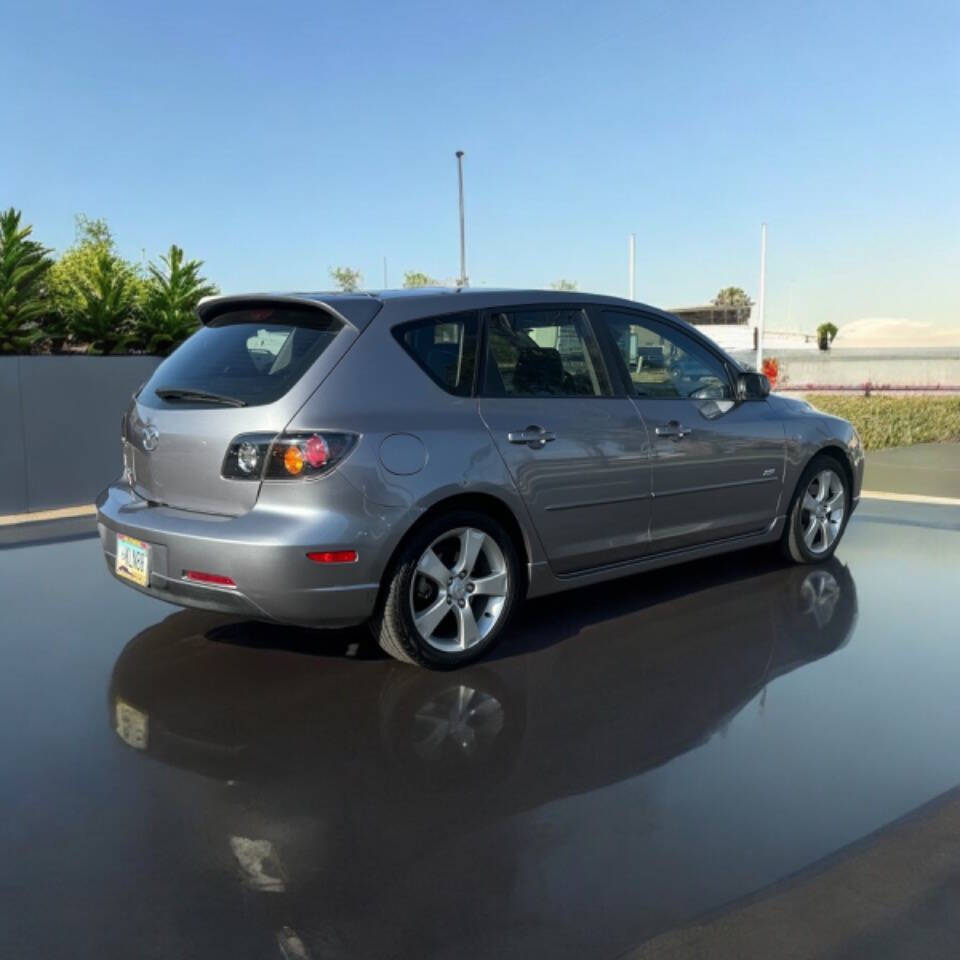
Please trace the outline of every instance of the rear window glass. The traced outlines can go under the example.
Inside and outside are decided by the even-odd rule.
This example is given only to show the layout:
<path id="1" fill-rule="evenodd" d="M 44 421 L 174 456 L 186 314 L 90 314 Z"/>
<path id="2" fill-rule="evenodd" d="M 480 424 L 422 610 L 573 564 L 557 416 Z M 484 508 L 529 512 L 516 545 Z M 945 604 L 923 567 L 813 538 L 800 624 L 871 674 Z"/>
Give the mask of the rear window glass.
<path id="1" fill-rule="evenodd" d="M 192 336 L 157 369 L 149 384 L 151 391 L 172 391 L 203 392 L 239 401 L 248 406 L 268 404 L 282 397 L 302 376 L 330 344 L 342 328 L 340 321 L 319 311 L 276 308 L 257 308 L 226 313 L 218 316 Z"/>
<path id="2" fill-rule="evenodd" d="M 395 330 L 394 334 L 404 348 L 427 374 L 442 388 L 455 395 L 469 396 L 472 391 L 476 358 L 476 342 L 477 316 L 474 312 L 449 316 L 438 317 L 401 326 Z"/>

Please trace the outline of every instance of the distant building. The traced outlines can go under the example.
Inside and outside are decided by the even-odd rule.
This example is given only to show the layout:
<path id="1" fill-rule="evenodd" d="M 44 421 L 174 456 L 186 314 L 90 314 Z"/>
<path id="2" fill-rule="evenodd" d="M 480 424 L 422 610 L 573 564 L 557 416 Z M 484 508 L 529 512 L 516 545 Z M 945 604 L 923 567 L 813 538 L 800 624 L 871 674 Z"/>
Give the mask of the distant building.
<path id="1" fill-rule="evenodd" d="M 732 352 L 744 352 L 756 349 L 756 327 L 749 323 L 752 305 L 741 307 L 731 307 L 708 305 L 674 308 L 669 312 L 694 325 L 705 335 L 712 339 L 723 348 Z"/>
<path id="2" fill-rule="evenodd" d="M 753 304 L 741 307 L 716 306 L 712 304 L 707 305 L 675 308 L 668 311 L 688 322 L 698 326 L 731 325 L 748 325 Z"/>

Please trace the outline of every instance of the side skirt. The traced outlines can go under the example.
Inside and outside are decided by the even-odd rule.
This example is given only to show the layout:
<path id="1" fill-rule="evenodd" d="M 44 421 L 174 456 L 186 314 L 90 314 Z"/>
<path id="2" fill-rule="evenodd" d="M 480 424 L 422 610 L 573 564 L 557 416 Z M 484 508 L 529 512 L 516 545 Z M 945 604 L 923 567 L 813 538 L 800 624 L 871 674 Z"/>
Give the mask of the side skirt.
<path id="1" fill-rule="evenodd" d="M 528 597 L 532 598 L 627 576 L 648 570 L 654 570 L 702 558 L 721 554 L 777 541 L 782 534 L 786 520 L 785 516 L 776 517 L 767 529 L 759 532 L 727 538 L 696 546 L 682 548 L 559 576 L 552 572 L 547 561 L 528 565 L 529 580 Z"/>

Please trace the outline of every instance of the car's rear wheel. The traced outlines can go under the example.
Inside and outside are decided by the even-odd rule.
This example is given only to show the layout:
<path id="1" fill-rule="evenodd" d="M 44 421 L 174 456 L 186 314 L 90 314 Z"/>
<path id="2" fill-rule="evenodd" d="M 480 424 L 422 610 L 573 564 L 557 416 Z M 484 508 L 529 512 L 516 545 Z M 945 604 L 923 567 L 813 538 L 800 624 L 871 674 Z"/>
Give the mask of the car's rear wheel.
<path id="1" fill-rule="evenodd" d="M 824 560 L 833 555 L 845 529 L 850 514 L 851 496 L 845 472 L 837 460 L 827 455 L 817 455 L 808 465 L 801 478 L 796 491 L 782 542 L 783 551 L 787 558 L 799 563 L 811 563 Z"/>
<path id="2" fill-rule="evenodd" d="M 511 537 L 499 522 L 483 513 L 467 510 L 457 510 L 429 521 L 403 544 L 370 627 L 381 647 L 398 660 L 436 668 L 455 667 L 476 659 L 489 650 L 501 633 L 515 605 L 520 583 L 519 561 Z"/>

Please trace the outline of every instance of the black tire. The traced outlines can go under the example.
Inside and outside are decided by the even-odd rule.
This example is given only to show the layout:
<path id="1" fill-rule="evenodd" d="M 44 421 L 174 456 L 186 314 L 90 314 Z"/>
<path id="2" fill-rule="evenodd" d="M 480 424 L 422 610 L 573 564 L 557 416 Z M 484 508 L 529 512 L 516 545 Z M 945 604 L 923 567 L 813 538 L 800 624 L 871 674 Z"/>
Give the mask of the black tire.
<path id="1" fill-rule="evenodd" d="M 786 559 L 800 564 L 820 563 L 832 557 L 841 540 L 850 516 L 851 502 L 850 480 L 846 469 L 836 458 L 828 454 L 819 454 L 810 461 L 801 476 L 792 499 L 786 525 L 780 544 L 782 553 Z M 843 512 L 841 524 L 832 542 L 823 549 L 812 550 L 804 538 L 804 518 L 807 514 L 804 504 L 804 495 L 816 476 L 827 470 L 831 471 L 839 480 L 843 488 Z"/>
<path id="2" fill-rule="evenodd" d="M 472 662 L 487 653 L 499 639 L 518 601 L 522 584 L 520 563 L 515 545 L 506 529 L 493 517 L 475 510 L 456 510 L 433 518 L 415 531 L 402 545 L 382 590 L 377 609 L 370 622 L 370 628 L 379 645 L 387 654 L 400 661 L 434 669 L 450 669 Z M 427 642 L 414 625 L 410 597 L 418 562 L 429 547 L 445 534 L 460 528 L 475 528 L 491 537 L 502 554 L 507 574 L 506 598 L 494 624 L 480 640 L 465 650 L 442 650 Z"/>

